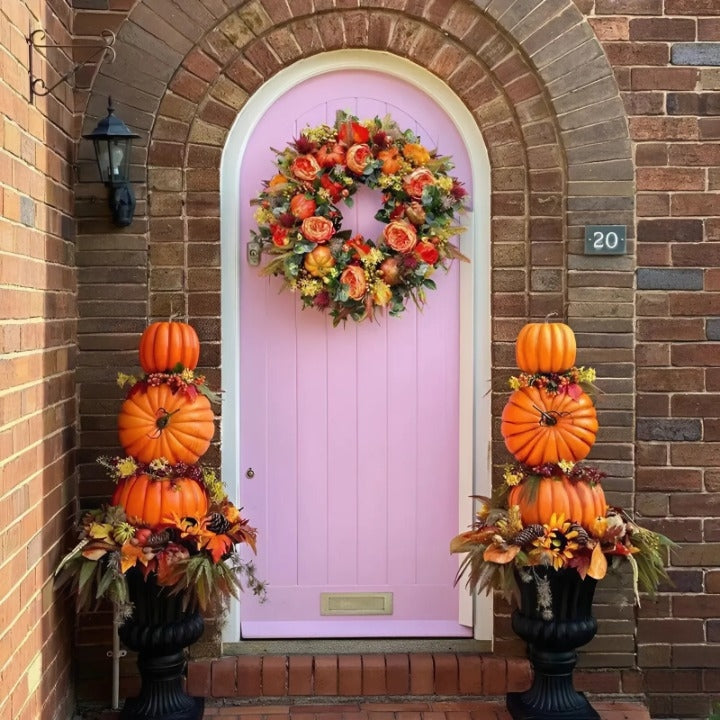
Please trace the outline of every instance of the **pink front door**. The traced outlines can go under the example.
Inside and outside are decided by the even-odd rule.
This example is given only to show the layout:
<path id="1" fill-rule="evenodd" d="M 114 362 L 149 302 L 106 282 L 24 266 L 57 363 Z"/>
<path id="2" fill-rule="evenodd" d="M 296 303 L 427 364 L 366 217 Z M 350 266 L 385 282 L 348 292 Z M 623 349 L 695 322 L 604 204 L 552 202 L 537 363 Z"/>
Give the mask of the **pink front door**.
<path id="1" fill-rule="evenodd" d="M 301 310 L 297 296 L 280 291 L 280 279 L 259 277 L 257 268 L 247 265 L 243 250 L 240 270 L 240 503 L 259 530 L 258 575 L 268 581 L 268 601 L 262 605 L 246 594 L 241 600 L 241 631 L 244 638 L 470 636 L 472 630 L 458 623 L 458 589 L 452 586 L 458 562 L 448 552 L 449 539 L 458 532 L 458 464 L 472 460 L 459 458 L 459 275 L 457 267 L 436 277 L 438 290 L 430 293 L 422 313 L 411 307 L 400 317 L 334 327 L 328 317 L 313 310 Z M 312 78 L 292 88 L 269 108 L 252 133 L 242 162 L 239 241 L 244 246 L 254 225 L 250 200 L 274 173 L 272 147 L 280 149 L 306 126 L 333 122 L 338 108 L 365 118 L 390 113 L 402 128 L 412 128 L 426 145 L 454 158 L 456 175 L 470 186 L 469 158 L 456 128 L 433 100 L 406 82 L 372 71 L 339 71 Z M 383 226 L 372 218 L 380 205 L 379 193 L 362 188 L 352 209 L 341 205 L 345 228 L 376 238 Z"/>

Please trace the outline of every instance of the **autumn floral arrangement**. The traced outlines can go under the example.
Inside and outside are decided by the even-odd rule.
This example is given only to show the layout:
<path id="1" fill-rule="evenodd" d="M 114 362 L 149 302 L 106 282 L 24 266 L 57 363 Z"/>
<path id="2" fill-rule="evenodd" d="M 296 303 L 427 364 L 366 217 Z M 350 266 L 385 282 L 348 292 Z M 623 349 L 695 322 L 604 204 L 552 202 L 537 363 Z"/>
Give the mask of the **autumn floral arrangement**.
<path id="1" fill-rule="evenodd" d="M 373 318 L 376 308 L 386 308 L 392 316 L 403 312 L 409 299 L 421 307 L 426 299 L 426 290 L 437 287 L 431 276 L 439 266 L 447 269 L 453 259 L 467 260 L 450 240 L 464 230 L 455 224 L 455 217 L 463 210 L 467 193 L 458 179 L 448 174 L 453 167 L 450 159 L 427 149 L 410 129 L 402 130 L 390 116 L 361 121 L 341 110 L 333 127 L 325 125 L 305 129 L 284 151 L 276 151 L 277 173 L 253 201 L 258 207 L 255 216 L 258 227 L 250 240 L 271 258 L 262 270 L 263 274 L 283 277 L 285 287 L 297 292 L 303 305 L 329 311 L 336 325 L 347 318 L 357 321 Z M 352 206 L 353 196 L 361 185 L 381 191 L 382 203 L 374 218 L 386 224 L 380 238 L 365 238 L 343 227 L 343 217 L 338 205 Z"/>
<path id="2" fill-rule="evenodd" d="M 456 580 L 466 575 L 468 587 L 474 591 L 500 590 L 507 599 L 518 594 L 518 582 L 530 582 L 534 577 L 546 592 L 537 596 L 544 604 L 544 618 L 552 619 L 549 584 L 534 572 L 537 568 L 574 569 L 584 578 L 602 579 L 611 566 L 627 561 L 632 569 L 636 600 L 639 588 L 652 593 L 667 575 L 664 565 L 667 548 L 674 544 L 663 535 L 641 527 L 622 509 L 607 505 L 601 483 L 605 474 L 581 461 L 590 453 L 598 428 L 596 410 L 589 395 L 595 376 L 594 370 L 575 367 L 576 343 L 572 330 L 563 322 L 525 324 L 516 341 L 516 359 L 522 373 L 510 379 L 511 395 L 502 413 L 501 433 L 516 462 L 505 467 L 501 486 L 492 498 L 479 497 L 474 527 L 451 540 L 451 552 L 464 554 Z"/>
<path id="3" fill-rule="evenodd" d="M 130 386 L 118 417 L 119 438 L 126 455 L 98 459 L 116 485 L 110 504 L 84 513 L 79 521 L 79 542 L 61 561 L 56 572 L 59 585 L 68 585 L 75 589 L 78 609 L 89 609 L 103 597 L 113 602 L 119 616 L 126 617 L 133 611 L 127 580 L 128 572 L 140 572 L 146 579 L 151 575 L 172 594 L 182 594 L 184 606 L 215 612 L 225 597 L 238 595 L 243 588 L 264 597 L 265 587 L 256 577 L 253 563 L 241 558 L 236 550 L 243 544 L 256 551 L 256 532 L 228 498 L 225 488 L 214 470 L 197 462 L 209 447 L 214 431 L 214 415 L 209 401 L 218 397 L 207 388 L 205 378 L 195 373 L 199 355 L 199 340 L 193 328 L 184 322 L 151 323 L 140 339 L 140 361 L 145 374 L 139 378 L 120 373 L 117 384 Z"/>

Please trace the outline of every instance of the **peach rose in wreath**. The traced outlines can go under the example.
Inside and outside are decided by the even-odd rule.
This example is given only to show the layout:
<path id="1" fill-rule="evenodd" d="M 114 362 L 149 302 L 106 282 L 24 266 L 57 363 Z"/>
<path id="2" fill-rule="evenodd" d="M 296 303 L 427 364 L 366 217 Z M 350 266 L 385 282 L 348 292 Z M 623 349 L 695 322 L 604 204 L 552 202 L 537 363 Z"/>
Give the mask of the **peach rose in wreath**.
<path id="1" fill-rule="evenodd" d="M 315 180 L 321 168 L 314 156 L 310 155 L 302 155 L 295 158 L 292 163 L 290 169 L 294 176 L 298 179 L 304 181 L 311 181 Z"/>
<path id="2" fill-rule="evenodd" d="M 435 183 L 435 178 L 431 171 L 426 168 L 420 167 L 415 170 L 403 179 L 403 186 L 405 190 L 412 198 L 419 199 L 422 197 L 423 190 L 426 185 L 431 185 Z"/>
<path id="3" fill-rule="evenodd" d="M 313 216 L 304 219 L 300 229 L 303 236 L 308 240 L 319 244 L 324 243 L 331 239 L 335 231 L 333 224 L 329 219 L 322 216 Z"/>
<path id="4" fill-rule="evenodd" d="M 362 174 L 372 156 L 371 148 L 366 144 L 357 144 L 352 146 L 347 150 L 346 157 L 346 163 L 348 168 L 353 172 L 358 174 Z"/>
<path id="5" fill-rule="evenodd" d="M 297 194 L 291 198 L 290 205 L 289 204 L 290 213 L 297 219 L 303 220 L 314 215 L 316 208 L 316 204 L 315 200 L 302 194 Z"/>
<path id="6" fill-rule="evenodd" d="M 412 251 L 417 242 L 417 233 L 415 227 L 411 224 L 402 220 L 390 222 L 384 229 L 383 234 L 385 241 L 390 248 L 404 254 Z"/>
<path id="7" fill-rule="evenodd" d="M 366 291 L 367 283 L 365 273 L 363 269 L 356 265 L 349 265 L 342 273 L 340 277 L 340 282 L 349 286 L 349 297 L 355 300 L 361 300 Z"/>

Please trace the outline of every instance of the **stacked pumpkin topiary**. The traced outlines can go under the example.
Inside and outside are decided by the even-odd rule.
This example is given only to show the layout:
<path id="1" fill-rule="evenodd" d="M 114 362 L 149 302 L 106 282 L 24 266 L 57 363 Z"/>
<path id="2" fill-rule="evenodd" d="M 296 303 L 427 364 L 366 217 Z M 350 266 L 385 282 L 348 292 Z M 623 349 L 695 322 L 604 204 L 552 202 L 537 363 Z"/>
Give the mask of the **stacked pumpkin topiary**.
<path id="1" fill-rule="evenodd" d="M 140 363 L 144 373 L 140 378 L 120 373 L 117 383 L 130 386 L 118 417 L 119 440 L 127 456 L 99 459 L 117 484 L 110 506 L 84 514 L 80 529 L 80 542 L 59 564 L 60 580 L 72 582 L 78 591 L 78 607 L 89 607 L 95 598 L 108 597 L 126 614 L 131 611 L 126 572 L 138 568 L 147 579 L 152 574 L 157 583 L 183 595 L 184 605 L 208 610 L 228 595 L 235 595 L 242 589 L 241 580 L 257 595 L 265 591 L 254 575 L 254 566 L 236 555 L 235 547 L 245 542 L 255 551 L 255 532 L 229 499 L 214 470 L 198 463 L 210 446 L 215 428 L 211 403 L 218 397 L 208 389 L 204 377 L 195 373 L 201 351 L 196 331 L 185 322 L 154 322 L 143 332 L 139 346 Z"/>
<path id="2" fill-rule="evenodd" d="M 595 407 L 587 391 L 595 379 L 595 370 L 575 366 L 577 340 L 567 324 L 546 322 L 525 324 L 517 337 L 516 358 L 521 373 L 509 381 L 513 391 L 501 416 L 501 432 L 506 446 L 517 462 L 504 468 L 502 488 L 495 499 L 478 497 L 480 505 L 473 528 L 451 540 L 451 552 L 465 553 L 457 578 L 468 572 L 468 585 L 475 590 L 500 589 L 507 597 L 517 594 L 516 571 L 522 574 L 534 567 L 575 568 L 582 577 L 602 578 L 606 573 L 609 560 L 627 559 L 633 566 L 635 583 L 652 592 L 665 576 L 663 547 L 672 544 L 663 536 L 640 527 L 621 509 L 608 507 L 601 484 L 604 473 L 583 463 L 595 442 L 598 425 Z"/>
<path id="3" fill-rule="evenodd" d="M 575 367 L 576 343 L 573 331 L 566 324 L 544 322 L 525 325 L 518 337 L 516 345 L 516 360 L 522 374 L 510 382 L 515 388 L 502 413 L 501 431 L 507 448 L 521 465 L 505 473 L 505 479 L 511 486 L 508 499 L 509 507 L 519 506 L 521 521 L 527 525 L 543 525 L 551 522 L 553 515 L 565 518 L 589 531 L 598 517 L 605 517 L 607 507 L 598 474 L 572 474 L 576 463 L 587 456 L 595 441 L 598 425 L 594 404 L 580 384 L 594 378 L 592 371 Z"/>

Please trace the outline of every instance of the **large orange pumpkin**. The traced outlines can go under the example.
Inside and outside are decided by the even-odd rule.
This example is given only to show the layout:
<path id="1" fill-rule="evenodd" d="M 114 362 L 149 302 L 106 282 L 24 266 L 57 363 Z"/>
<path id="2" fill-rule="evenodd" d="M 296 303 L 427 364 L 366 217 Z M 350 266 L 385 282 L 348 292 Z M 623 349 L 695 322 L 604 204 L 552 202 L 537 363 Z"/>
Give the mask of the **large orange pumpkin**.
<path id="1" fill-rule="evenodd" d="M 553 322 L 527 323 L 519 332 L 516 343 L 516 361 L 518 366 L 523 372 L 532 373 L 545 372 L 543 373 L 561 372 L 574 366 L 576 357 L 576 341 L 572 329 L 564 323 Z"/>
<path id="2" fill-rule="evenodd" d="M 558 477 L 541 478 L 524 482 L 512 488 L 509 493 L 508 500 L 509 506 L 519 505 L 522 520 L 525 525 L 549 523 L 553 513 L 563 514 L 566 519 L 580 524 L 589 530 L 597 517 L 606 517 L 607 506 L 603 490 L 600 484 L 581 480 L 573 482 L 563 475 Z"/>
<path id="3" fill-rule="evenodd" d="M 191 398 L 180 392 L 173 394 L 167 383 L 155 386 L 150 386 L 133 394 L 124 401 L 118 417 L 119 440 L 126 453 L 142 462 L 148 462 L 163 457 L 173 464 L 181 462 L 194 463 L 207 451 L 214 433 L 214 416 L 208 399 L 202 395 Z"/>
<path id="4" fill-rule="evenodd" d="M 188 369 L 193 370 L 197 367 L 200 349 L 198 337 L 193 327 L 186 323 L 170 321 L 168 322 L 156 322 L 147 327 L 141 337 L 139 345 L 139 353 L 141 366 L 146 373 L 171 371 L 179 364 Z"/>
<path id="5" fill-rule="evenodd" d="M 208 513 L 208 497 L 205 489 L 198 481 L 189 478 L 155 479 L 143 474 L 127 478 L 119 482 L 112 498 L 112 505 L 122 505 L 130 521 L 156 529 L 163 526 L 163 520 L 175 513 L 181 518 L 192 517 L 199 520 Z"/>
<path id="6" fill-rule="evenodd" d="M 586 457 L 595 441 L 598 425 L 595 408 L 589 396 L 582 391 L 576 399 L 565 393 L 552 394 L 541 388 L 523 387 L 512 393 L 502 413 L 501 431 L 507 448 L 519 462 L 532 466 L 547 463 L 556 463 L 562 460 L 575 462 Z"/>

